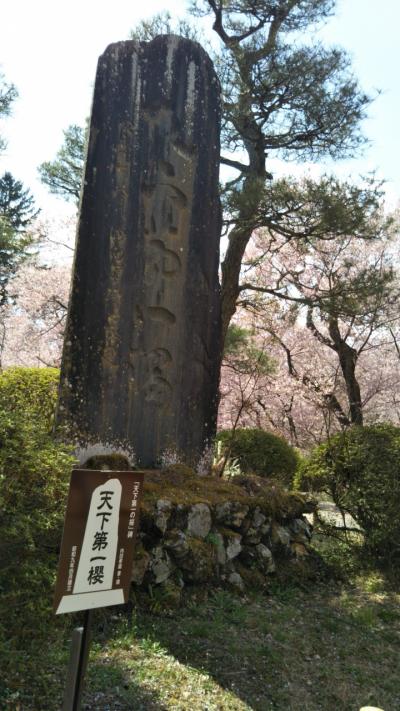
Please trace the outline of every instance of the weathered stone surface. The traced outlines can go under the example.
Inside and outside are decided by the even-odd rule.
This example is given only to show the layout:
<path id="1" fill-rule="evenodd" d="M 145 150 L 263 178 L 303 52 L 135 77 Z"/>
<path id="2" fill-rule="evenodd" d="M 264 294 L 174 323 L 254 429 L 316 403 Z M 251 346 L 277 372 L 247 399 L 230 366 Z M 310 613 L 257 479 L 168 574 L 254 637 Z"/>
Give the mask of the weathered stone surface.
<path id="1" fill-rule="evenodd" d="M 215 506 L 215 515 L 218 522 L 228 526 L 232 526 L 235 528 L 240 528 L 249 510 L 247 505 L 236 502 L 231 502 L 227 501 Z"/>
<path id="2" fill-rule="evenodd" d="M 162 532 L 160 533 L 165 533 L 171 515 L 172 507 L 172 503 L 167 500 L 159 499 L 156 504 L 156 510 L 154 518 L 154 523 L 157 528 Z"/>
<path id="3" fill-rule="evenodd" d="M 293 540 L 300 543 L 307 545 L 311 539 L 312 532 L 311 527 L 307 522 L 302 519 L 294 519 L 290 524 L 290 531 L 292 535 Z"/>
<path id="4" fill-rule="evenodd" d="M 261 511 L 259 507 L 256 507 L 254 511 L 252 524 L 254 528 L 259 528 L 265 524 L 267 517 Z"/>
<path id="5" fill-rule="evenodd" d="M 229 584 L 238 589 L 243 592 L 245 586 L 242 578 L 239 573 L 235 572 L 234 572 L 229 575 L 227 579 Z"/>
<path id="6" fill-rule="evenodd" d="M 202 590 L 217 585 L 232 585 L 229 579 L 232 574 L 239 574 L 246 589 L 266 589 L 270 583 L 270 577 L 276 569 L 281 580 L 290 579 L 290 575 L 315 577 L 321 570 L 318 556 L 314 556 L 307 536 L 313 530 L 297 511 L 288 517 L 286 505 L 277 518 L 273 518 L 268 500 L 245 498 L 241 491 L 236 500 L 229 490 L 228 502 L 223 498 L 227 496 L 227 484 L 211 478 L 206 482 L 191 472 L 174 470 L 162 472 L 157 470 L 147 473 L 147 498 L 144 502 L 135 554 L 133 581 L 143 591 L 159 586 L 159 597 L 153 598 L 162 604 L 171 598 L 172 605 L 180 601 L 180 586 L 189 596 L 191 587 L 198 585 Z"/>
<path id="7" fill-rule="evenodd" d="M 119 450 L 143 467 L 155 466 L 165 450 L 181 452 L 187 461 L 198 461 L 215 428 L 220 357 L 220 298 L 218 278 L 219 239 L 221 222 L 218 189 L 220 98 L 218 81 L 209 58 L 197 43 L 173 36 L 160 36 L 149 43 L 129 41 L 110 45 L 99 59 L 94 95 L 87 160 L 78 231 L 72 289 L 64 348 L 57 426 L 66 426 L 75 439 L 81 463 L 89 456 Z"/>
<path id="8" fill-rule="evenodd" d="M 260 532 L 263 537 L 270 533 L 271 529 L 271 523 L 267 522 L 260 527 Z"/>
<path id="9" fill-rule="evenodd" d="M 244 540 L 246 544 L 252 544 L 254 545 L 260 543 L 262 535 L 260 530 L 253 527 L 249 527 L 251 528 L 248 528 L 244 537 Z"/>
<path id="10" fill-rule="evenodd" d="M 150 556 L 148 552 L 144 550 L 142 546 L 140 546 L 135 550 L 135 554 L 132 567 L 132 582 L 137 585 L 141 585 L 143 581 L 145 574 L 148 569 L 150 562 Z"/>
<path id="11" fill-rule="evenodd" d="M 192 506 L 189 511 L 188 518 L 187 533 L 191 536 L 196 536 L 204 539 L 210 531 L 212 522 L 210 509 L 205 503 L 199 503 Z"/>
<path id="12" fill-rule="evenodd" d="M 258 506 L 254 510 L 253 515 L 245 521 L 241 528 L 244 534 L 244 542 L 247 544 L 251 544 L 255 545 L 261 542 L 261 538 L 269 532 L 269 525 L 267 522 L 267 516 L 263 513 Z"/>
<path id="13" fill-rule="evenodd" d="M 269 548 L 262 544 L 258 544 L 255 548 L 257 557 L 261 568 L 267 573 L 271 573 L 275 571 L 275 565 L 272 553 Z"/>
<path id="14" fill-rule="evenodd" d="M 150 568 L 152 573 L 154 577 L 154 582 L 157 584 L 161 583 L 168 579 L 172 572 L 174 567 L 172 562 L 168 554 L 161 545 L 152 550 L 152 559 L 150 564 Z"/>
<path id="15" fill-rule="evenodd" d="M 188 516 L 190 507 L 182 504 L 178 504 L 175 509 L 173 517 L 174 523 L 174 528 L 185 531 L 187 527 Z"/>
<path id="16" fill-rule="evenodd" d="M 188 555 L 183 558 L 180 565 L 183 575 L 185 581 L 190 582 L 203 582 L 211 580 L 214 578 L 216 571 L 217 556 L 215 547 L 206 543 L 202 540 L 197 538 L 187 538 L 190 550 Z"/>
<path id="17" fill-rule="evenodd" d="M 169 532 L 167 537 L 164 540 L 164 546 L 175 558 L 180 559 L 187 555 L 190 549 L 187 540 L 185 533 L 179 530 L 175 529 Z"/>
<path id="18" fill-rule="evenodd" d="M 233 559 L 239 555 L 242 550 L 241 540 L 241 536 L 236 535 L 230 537 L 227 543 L 226 548 L 226 557 L 228 561 Z"/>
<path id="19" fill-rule="evenodd" d="M 215 541 L 215 545 L 217 553 L 217 561 L 219 565 L 225 565 L 227 558 L 226 553 L 223 536 L 219 532 L 214 532 L 213 537 Z"/>
<path id="20" fill-rule="evenodd" d="M 274 523 L 272 527 L 272 533 L 271 537 L 274 544 L 283 547 L 288 547 L 290 543 L 290 534 L 288 530 L 284 527 L 276 523 Z"/>

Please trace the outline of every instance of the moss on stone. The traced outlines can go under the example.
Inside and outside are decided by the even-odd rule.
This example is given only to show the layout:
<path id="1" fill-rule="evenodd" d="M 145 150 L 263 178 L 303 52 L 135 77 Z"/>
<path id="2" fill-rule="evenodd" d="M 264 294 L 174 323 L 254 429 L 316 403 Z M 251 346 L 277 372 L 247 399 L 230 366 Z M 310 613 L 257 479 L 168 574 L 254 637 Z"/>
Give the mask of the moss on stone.
<path id="1" fill-rule="evenodd" d="M 169 472 L 184 476 L 191 477 L 195 476 L 194 470 L 190 467 L 182 463 L 178 463 L 172 466 L 164 468 L 163 472 L 168 475 Z"/>
<path id="2" fill-rule="evenodd" d="M 186 539 L 190 550 L 197 556 L 200 555 L 211 560 L 215 560 L 215 547 L 212 543 L 200 538 L 188 536 Z"/>
<path id="3" fill-rule="evenodd" d="M 168 579 L 152 590 L 153 596 L 153 600 L 156 599 L 159 604 L 159 609 L 172 610 L 179 608 L 181 601 L 182 589 L 173 579 Z"/>
<path id="4" fill-rule="evenodd" d="M 210 543 L 198 538 L 192 537 L 187 537 L 187 541 L 189 549 L 188 555 L 182 560 L 181 565 L 184 577 L 189 582 L 203 582 L 212 581 L 216 572 L 217 556 L 216 547 Z"/>
<path id="5" fill-rule="evenodd" d="M 148 553 L 141 542 L 137 542 L 135 543 L 134 556 L 134 560 L 140 560 L 145 557 L 148 556 Z"/>
<path id="6" fill-rule="evenodd" d="M 235 568 L 242 578 L 245 584 L 246 588 L 253 590 L 264 590 L 267 586 L 267 580 L 265 574 L 261 572 L 261 571 L 254 567 L 247 567 L 239 562 L 235 562 Z"/>
<path id="7" fill-rule="evenodd" d="M 297 493 L 289 492 L 277 486 L 266 485 L 265 479 L 262 487 L 258 487 L 255 493 L 238 484 L 214 477 L 199 477 L 190 468 L 183 465 L 177 465 L 164 470 L 149 470 L 145 472 L 143 508 L 149 512 L 153 511 L 156 501 L 162 498 L 167 498 L 174 504 L 178 504 L 190 506 L 196 503 L 205 503 L 211 506 L 229 501 L 237 502 L 248 506 L 252 511 L 258 506 L 265 515 L 279 521 L 300 517 L 304 512 L 310 510 L 310 503 L 306 496 Z"/>
<path id="8" fill-rule="evenodd" d="M 221 526 L 216 526 L 217 530 L 223 537 L 225 541 L 230 541 L 228 540 L 239 538 L 237 537 L 241 535 L 238 533 L 239 532 L 232 529 Z"/>
<path id="9" fill-rule="evenodd" d="M 93 470 L 129 471 L 131 468 L 130 462 L 126 456 L 118 453 L 109 453 L 111 454 L 95 455 L 91 457 L 84 463 L 83 468 Z"/>

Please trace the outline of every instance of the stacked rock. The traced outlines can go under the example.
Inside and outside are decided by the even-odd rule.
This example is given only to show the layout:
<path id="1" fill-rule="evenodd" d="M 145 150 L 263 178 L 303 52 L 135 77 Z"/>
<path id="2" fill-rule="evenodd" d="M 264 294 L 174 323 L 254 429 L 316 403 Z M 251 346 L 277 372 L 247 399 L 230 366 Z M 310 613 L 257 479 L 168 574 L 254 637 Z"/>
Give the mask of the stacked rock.
<path id="1" fill-rule="evenodd" d="M 289 560 L 298 561 L 309 555 L 312 527 L 303 515 L 278 521 L 269 516 L 255 503 L 246 504 L 240 501 L 227 501 L 215 504 L 203 503 L 183 504 L 159 498 L 143 518 L 133 567 L 132 578 L 134 586 L 144 589 L 161 585 L 178 600 L 181 592 L 186 586 L 201 585 L 225 585 L 244 590 L 248 587 L 266 585 L 269 577 Z"/>

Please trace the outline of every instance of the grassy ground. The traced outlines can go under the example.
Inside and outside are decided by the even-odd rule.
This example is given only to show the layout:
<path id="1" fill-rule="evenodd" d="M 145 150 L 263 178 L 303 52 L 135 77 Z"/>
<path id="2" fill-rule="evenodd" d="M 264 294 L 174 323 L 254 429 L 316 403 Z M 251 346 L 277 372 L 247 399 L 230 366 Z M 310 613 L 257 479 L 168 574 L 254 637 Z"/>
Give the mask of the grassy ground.
<path id="1" fill-rule="evenodd" d="M 298 590 L 275 591 L 269 598 L 257 596 L 241 600 L 225 592 L 218 592 L 206 602 L 195 605 L 168 618 L 141 613 L 131 630 L 119 620 L 102 640 L 98 630 L 90 659 L 85 709 L 138 709 L 190 709 L 194 710 L 219 709 L 233 710 L 258 709 L 349 711 L 369 703 L 390 711 L 400 709 L 400 688 L 398 676 L 398 661 L 400 649 L 400 616 L 397 596 L 382 592 L 380 578 L 368 581 L 370 589 L 350 588 L 331 590 L 320 587 L 310 593 Z M 10 702 L 6 708 L 57 709 L 65 655 L 53 659 L 51 665 L 38 668 L 44 690 L 31 705 L 26 694 L 26 703 Z M 29 683 L 34 686 L 39 681 L 36 676 Z"/>
<path id="2" fill-rule="evenodd" d="M 268 596 L 252 596 L 241 600 L 224 591 L 217 592 L 207 600 L 167 618 L 140 613 L 132 630 L 120 623 L 104 647 L 98 642 L 93 650 L 88 678 L 89 687 L 85 700 L 87 709 L 208 710 L 239 711 L 277 709 L 281 711 L 352 711 L 366 705 L 376 705 L 387 711 L 397 711 L 400 707 L 400 685 L 398 666 L 400 647 L 400 622 L 399 595 L 386 591 L 383 579 L 373 575 L 359 578 L 356 585 L 344 587 L 323 586 L 307 591 L 296 588 L 276 589 Z"/>
<path id="3" fill-rule="evenodd" d="M 351 583 L 309 583 L 303 588 L 274 584 L 268 594 L 254 594 L 241 598 L 221 590 L 191 601 L 186 608 L 167 614 L 160 614 L 159 610 L 137 612 L 130 628 L 126 618 L 110 609 L 96 613 L 94 639 L 89 663 L 83 708 L 95 711 L 266 711 L 273 708 L 282 711 L 357 711 L 364 705 L 378 706 L 386 711 L 398 711 L 400 707 L 400 683 L 398 667 L 400 652 L 400 597 L 377 572 L 360 573 L 349 557 L 348 567 Z M 29 660 L 20 660 L 18 683 L 1 708 L 17 711 L 59 711 L 69 646 L 61 640 L 59 645 L 41 646 Z M 337 566 L 346 563 L 346 551 L 336 550 Z"/>

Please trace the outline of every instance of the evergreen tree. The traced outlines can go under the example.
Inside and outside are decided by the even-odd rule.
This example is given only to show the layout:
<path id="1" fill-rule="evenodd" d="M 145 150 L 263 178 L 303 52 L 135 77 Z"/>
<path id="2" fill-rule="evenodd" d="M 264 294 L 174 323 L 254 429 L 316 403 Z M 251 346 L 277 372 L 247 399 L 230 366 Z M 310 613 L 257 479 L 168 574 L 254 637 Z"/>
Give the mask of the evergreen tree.
<path id="1" fill-rule="evenodd" d="M 28 224 L 37 214 L 35 210 L 33 198 L 28 190 L 24 190 L 22 183 L 14 180 L 11 174 L 6 172 L 0 180 L 0 306 L 4 306 L 11 297 L 9 290 L 9 284 L 21 265 L 30 256 L 29 248 L 33 242 L 32 236 L 25 233 L 24 231 Z M 10 115 L 12 102 L 17 98 L 17 91 L 14 85 L 6 82 L 3 74 L 0 73 L 0 118 Z M 0 134 L 0 150 L 4 149 L 6 145 L 4 138 Z"/>
<path id="2" fill-rule="evenodd" d="M 76 125 L 70 125 L 64 132 L 64 141 L 56 156 L 55 160 L 42 163 L 38 168 L 41 181 L 49 188 L 50 192 L 56 195 L 61 196 L 68 200 L 72 199 L 79 203 L 84 164 L 84 156 L 87 130 Z"/>
<path id="3" fill-rule="evenodd" d="M 5 172 L 0 179 L 0 216 L 7 221 L 14 230 L 23 231 L 32 221 L 39 214 L 39 210 L 36 210 L 34 199 L 29 190 L 24 188 L 22 182 L 14 179 L 11 173 Z"/>
<path id="4" fill-rule="evenodd" d="M 318 23 L 329 17 L 335 4 L 333 0 L 196 0 L 192 10 L 199 15 L 211 14 L 214 21 L 213 28 L 220 40 L 223 49 L 216 62 L 222 84 L 224 114 L 222 138 L 223 155 L 220 162 L 236 169 L 239 177 L 225 186 L 224 196 L 229 223 L 229 243 L 222 266 L 222 293 L 223 327 L 225 332 L 235 309 L 239 291 L 240 270 L 245 249 L 254 230 L 262 226 L 268 227 L 279 219 L 272 176 L 268 163 L 271 158 L 314 160 L 326 157 L 341 158 L 352 155 L 363 142 L 359 125 L 369 101 L 350 72 L 350 60 L 343 50 L 325 47 L 315 39 Z M 230 157 L 237 151 L 246 156 L 245 161 Z"/>
<path id="5" fill-rule="evenodd" d="M 17 90 L 13 84 L 7 84 L 5 80 L 4 76 L 0 71 L 0 119 L 3 117 L 8 116 L 10 113 L 12 103 L 17 96 Z M 6 142 L 4 138 L 0 134 L 0 151 L 6 147 Z"/>
<path id="6" fill-rule="evenodd" d="M 0 216 L 0 306 L 3 306 L 12 296 L 9 290 L 9 283 L 15 275 L 22 264 L 30 255 L 29 249 L 33 242 L 32 237 L 24 233 L 20 233 L 13 229 L 8 221 Z"/>

